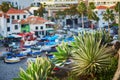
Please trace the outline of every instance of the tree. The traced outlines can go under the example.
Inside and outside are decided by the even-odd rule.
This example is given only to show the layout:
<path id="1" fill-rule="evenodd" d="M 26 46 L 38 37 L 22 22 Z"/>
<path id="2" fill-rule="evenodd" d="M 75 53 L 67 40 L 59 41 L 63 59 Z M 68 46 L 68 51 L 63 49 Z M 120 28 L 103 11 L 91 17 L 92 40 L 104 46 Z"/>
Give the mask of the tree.
<path id="1" fill-rule="evenodd" d="M 108 31 L 110 34 L 110 21 L 114 21 L 114 17 L 113 10 L 107 9 L 105 13 L 103 15 L 103 19 L 108 22 Z"/>
<path id="2" fill-rule="evenodd" d="M 90 2 L 88 8 L 88 10 L 94 10 L 96 8 L 94 3 L 92 2 Z"/>
<path id="3" fill-rule="evenodd" d="M 83 37 L 80 33 L 78 37 L 75 37 L 75 42 L 72 43 L 74 55 L 73 56 L 73 61 L 76 63 L 72 65 L 74 66 L 73 67 L 72 69 L 74 70 L 72 70 L 74 74 L 77 74 L 75 75 L 80 76 L 85 75 L 87 78 L 87 76 L 91 76 L 91 78 L 95 78 L 95 74 L 101 71 L 103 71 L 101 70 L 109 66 L 110 64 L 110 54 L 108 54 L 109 50 L 106 49 L 106 45 L 102 45 L 101 43 L 102 37 L 98 39 L 97 39 L 95 34 L 91 34 L 85 33 Z"/>
<path id="4" fill-rule="evenodd" d="M 118 23 L 119 31 L 118 29 L 119 41 L 120 39 L 120 2 L 117 2 L 116 7 L 115 5 L 115 10 L 119 15 L 118 14 L 119 18 Z"/>
<path id="5" fill-rule="evenodd" d="M 43 17 L 43 14 L 46 13 L 45 6 L 46 5 L 41 4 L 41 5 L 37 11 L 37 14 L 42 17 Z"/>
<path id="6" fill-rule="evenodd" d="M 93 10 L 96 8 L 93 2 L 91 2 L 90 4 L 89 2 L 88 11 L 87 9 L 88 15 L 88 19 L 90 20 L 94 20 L 98 22 L 99 21 L 99 17 L 97 16 Z"/>
<path id="7" fill-rule="evenodd" d="M 87 9 L 87 8 L 84 2 L 80 2 L 77 7 L 77 11 L 81 14 L 82 22 L 82 28 L 84 28 L 84 20 L 83 17 L 84 19 L 84 14 Z"/>
<path id="8" fill-rule="evenodd" d="M 65 12 L 60 10 L 58 12 L 57 10 L 55 17 L 57 18 L 55 19 L 60 19 L 61 17 L 65 17 Z"/>
<path id="9" fill-rule="evenodd" d="M 1 10 L 5 13 L 12 7 L 9 3 L 5 2 L 4 1 L 1 5 Z"/>

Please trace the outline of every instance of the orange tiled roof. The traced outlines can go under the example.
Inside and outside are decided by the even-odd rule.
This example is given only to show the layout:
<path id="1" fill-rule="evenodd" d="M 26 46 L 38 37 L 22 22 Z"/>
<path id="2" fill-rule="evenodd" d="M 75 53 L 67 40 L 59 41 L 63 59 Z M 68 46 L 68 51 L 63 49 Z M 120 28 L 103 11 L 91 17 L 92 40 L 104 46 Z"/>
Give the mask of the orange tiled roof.
<path id="1" fill-rule="evenodd" d="M 105 6 L 97 6 L 96 9 L 107 9 L 109 7 Z"/>
<path id="2" fill-rule="evenodd" d="M 42 24 L 48 21 L 44 19 L 44 18 L 36 16 L 31 16 L 26 19 L 20 21 L 20 24 L 30 24 L 28 23 L 33 24 Z"/>
<path id="3" fill-rule="evenodd" d="M 12 8 L 10 8 L 7 13 L 8 14 L 22 14 L 27 13 L 23 11 L 25 10 L 19 10 Z"/>
<path id="4" fill-rule="evenodd" d="M 114 9 L 115 7 L 115 5 L 109 7 L 110 9 Z"/>

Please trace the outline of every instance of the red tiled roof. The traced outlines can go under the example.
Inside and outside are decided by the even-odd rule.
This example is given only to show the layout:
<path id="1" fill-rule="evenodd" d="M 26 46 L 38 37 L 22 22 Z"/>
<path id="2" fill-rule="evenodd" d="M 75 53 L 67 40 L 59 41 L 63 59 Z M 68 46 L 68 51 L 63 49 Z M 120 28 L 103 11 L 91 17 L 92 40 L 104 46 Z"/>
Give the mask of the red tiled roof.
<path id="1" fill-rule="evenodd" d="M 44 18 L 36 16 L 31 16 L 26 19 L 20 21 L 21 24 L 29 24 L 27 23 L 34 24 L 42 24 L 48 21 L 44 19 Z"/>
<path id="2" fill-rule="evenodd" d="M 8 14 L 24 14 L 27 13 L 23 11 L 25 10 L 19 10 L 12 8 L 10 8 L 7 13 Z"/>
<path id="3" fill-rule="evenodd" d="M 105 6 L 97 6 L 96 9 L 107 9 L 109 7 Z"/>
<path id="4" fill-rule="evenodd" d="M 115 5 L 109 7 L 110 9 L 114 9 L 115 7 Z"/>

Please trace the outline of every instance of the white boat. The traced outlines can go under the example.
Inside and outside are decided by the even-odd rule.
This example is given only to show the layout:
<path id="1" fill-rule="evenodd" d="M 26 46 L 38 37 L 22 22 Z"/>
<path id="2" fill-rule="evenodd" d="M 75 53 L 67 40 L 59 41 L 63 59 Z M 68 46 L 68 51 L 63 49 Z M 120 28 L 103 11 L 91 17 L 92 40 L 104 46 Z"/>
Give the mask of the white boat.
<path id="1" fill-rule="evenodd" d="M 51 50 L 51 46 L 49 46 L 45 45 L 41 47 L 41 51 L 47 51 Z"/>
<path id="2" fill-rule="evenodd" d="M 38 42 L 36 41 L 25 41 L 24 47 L 25 46 L 29 46 L 34 45 Z"/>
<path id="3" fill-rule="evenodd" d="M 10 58 L 5 58 L 4 61 L 6 63 L 15 63 L 20 62 L 20 58 L 18 57 L 14 57 Z"/>
<path id="4" fill-rule="evenodd" d="M 26 50 L 19 52 L 24 55 L 28 55 L 29 52 L 30 54 L 31 50 L 30 48 L 26 49 Z"/>

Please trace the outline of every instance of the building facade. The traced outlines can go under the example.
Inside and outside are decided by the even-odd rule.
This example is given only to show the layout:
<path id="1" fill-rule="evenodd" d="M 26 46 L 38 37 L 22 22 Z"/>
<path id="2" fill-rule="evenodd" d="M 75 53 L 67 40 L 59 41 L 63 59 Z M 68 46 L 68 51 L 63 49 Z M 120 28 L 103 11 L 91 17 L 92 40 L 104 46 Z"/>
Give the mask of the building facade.
<path id="1" fill-rule="evenodd" d="M 15 34 L 20 33 L 21 32 L 21 28 L 18 22 L 16 21 L 21 21 L 19 20 L 24 19 L 28 17 L 30 15 L 28 13 L 23 10 L 19 10 L 11 8 L 12 9 L 9 9 L 7 13 L 1 13 L 0 20 L 0 25 L 1 29 L 0 34 L 5 37 L 9 35 L 14 33 Z"/>
<path id="2" fill-rule="evenodd" d="M 54 26 L 53 22 L 51 22 L 47 20 L 44 19 L 44 18 L 36 16 L 29 16 L 29 17 L 25 19 L 20 21 L 21 27 L 21 29 L 26 27 L 28 27 L 26 29 L 32 32 L 35 32 L 35 35 L 41 37 L 45 36 L 49 34 L 49 31 L 54 31 Z M 21 32 L 26 32 L 28 31 L 25 31 L 25 28 L 24 31 Z"/>
<path id="3" fill-rule="evenodd" d="M 23 9 L 27 7 L 31 6 L 31 5 L 33 1 L 34 0 L 24 0 L 26 1 L 20 0 L 4 0 L 2 1 L 8 2 L 13 6 L 18 8 L 19 9 Z"/>
<path id="4" fill-rule="evenodd" d="M 120 0 L 88 0 L 88 2 L 94 2 L 96 6 L 104 5 L 105 6 L 112 6 L 116 4 L 118 2 L 120 2 Z"/>
<path id="5" fill-rule="evenodd" d="M 24 10 L 19 10 L 11 8 L 7 13 L 4 13 L 0 12 L 0 34 L 5 37 L 10 36 L 8 35 L 14 34 L 29 32 L 35 32 L 36 35 L 42 37 L 49 34 L 49 31 L 53 31 L 54 30 L 53 26 L 54 27 L 53 23 L 49 21 L 48 21 L 43 18 L 36 16 L 32 16 L 27 12 Z"/>

